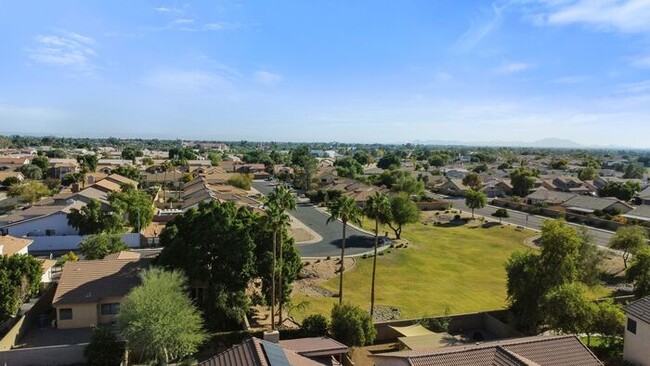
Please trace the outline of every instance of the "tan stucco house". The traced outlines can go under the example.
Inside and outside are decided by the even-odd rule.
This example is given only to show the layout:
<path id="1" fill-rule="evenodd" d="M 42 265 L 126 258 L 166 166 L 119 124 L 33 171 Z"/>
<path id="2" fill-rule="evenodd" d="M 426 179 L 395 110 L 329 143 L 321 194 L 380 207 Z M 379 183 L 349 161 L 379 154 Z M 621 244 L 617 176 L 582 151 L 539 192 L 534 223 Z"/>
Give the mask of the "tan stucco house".
<path id="1" fill-rule="evenodd" d="M 140 283 L 139 273 L 150 264 L 148 259 L 139 259 L 139 256 L 127 255 L 123 256 L 112 256 L 108 259 L 71 262 L 65 264 L 53 301 L 53 306 L 56 310 L 57 328 L 63 329 L 92 327 L 101 324 L 109 324 L 114 322 L 120 307 L 120 302 L 129 291 Z"/>

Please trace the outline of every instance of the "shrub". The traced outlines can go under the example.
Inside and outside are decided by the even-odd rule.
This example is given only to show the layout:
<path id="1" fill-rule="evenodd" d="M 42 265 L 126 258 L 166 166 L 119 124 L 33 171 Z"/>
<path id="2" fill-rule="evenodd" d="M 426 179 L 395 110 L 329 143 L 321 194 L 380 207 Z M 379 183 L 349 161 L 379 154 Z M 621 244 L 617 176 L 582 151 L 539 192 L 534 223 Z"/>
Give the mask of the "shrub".
<path id="1" fill-rule="evenodd" d="M 454 221 L 458 221 L 461 220 L 461 216 L 459 214 L 455 214 L 457 215 L 454 215 Z"/>
<path id="2" fill-rule="evenodd" d="M 250 190 L 252 182 L 252 176 L 248 174 L 234 174 L 227 182 L 228 184 L 238 188 L 246 190 Z"/>
<path id="3" fill-rule="evenodd" d="M 328 336 L 328 324 L 327 320 L 323 315 L 317 314 L 313 314 L 306 317 L 303 321 L 301 328 L 301 332 L 303 337 L 311 337 Z"/>
<path id="4" fill-rule="evenodd" d="M 91 337 L 90 342 L 83 351 L 88 365 L 115 366 L 120 365 L 124 355 L 124 347 L 122 342 L 120 342 L 115 334 L 109 330 L 102 328 L 94 328 Z"/>
<path id="5" fill-rule="evenodd" d="M 332 323 L 331 328 L 332 337 L 340 342 L 351 347 L 372 344 L 376 336 L 376 331 L 369 313 L 356 306 L 348 304 L 338 305 L 338 304 L 333 307 L 331 314 Z"/>

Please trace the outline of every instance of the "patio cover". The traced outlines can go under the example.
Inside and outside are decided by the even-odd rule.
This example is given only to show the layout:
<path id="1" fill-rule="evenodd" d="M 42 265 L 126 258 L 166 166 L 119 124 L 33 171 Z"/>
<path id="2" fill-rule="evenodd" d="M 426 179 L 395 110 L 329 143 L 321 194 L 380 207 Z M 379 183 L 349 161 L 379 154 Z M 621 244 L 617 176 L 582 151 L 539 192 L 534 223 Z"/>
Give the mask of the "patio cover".
<path id="1" fill-rule="evenodd" d="M 411 350 L 430 349 L 434 349 L 442 347 L 451 346 L 458 344 L 459 342 L 456 338 L 447 333 L 432 333 L 432 334 L 404 337 L 399 337 L 398 340 L 401 344 L 404 347 Z"/>
<path id="2" fill-rule="evenodd" d="M 392 326 L 389 327 L 399 333 L 404 337 L 418 336 L 425 335 L 430 335 L 437 334 L 433 332 L 418 324 L 402 327 Z"/>

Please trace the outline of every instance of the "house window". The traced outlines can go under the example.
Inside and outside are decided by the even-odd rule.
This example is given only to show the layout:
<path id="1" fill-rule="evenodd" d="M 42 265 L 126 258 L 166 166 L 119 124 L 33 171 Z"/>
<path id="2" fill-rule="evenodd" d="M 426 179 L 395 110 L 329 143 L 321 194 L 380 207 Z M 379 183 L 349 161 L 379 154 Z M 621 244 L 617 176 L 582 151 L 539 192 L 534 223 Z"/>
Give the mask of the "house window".
<path id="1" fill-rule="evenodd" d="M 62 308 L 60 309 L 59 310 L 59 320 L 71 320 L 73 317 L 72 309 L 70 308 Z"/>
<path id="2" fill-rule="evenodd" d="M 627 321 L 627 330 L 632 333 L 635 334 L 636 334 L 637 327 L 637 323 L 635 320 L 628 318 Z"/>
<path id="3" fill-rule="evenodd" d="M 108 303 L 106 304 L 102 304 L 101 307 L 101 315 L 115 315 L 119 312 L 120 308 L 120 304 L 118 303 Z"/>
<path id="4" fill-rule="evenodd" d="M 54 229 L 47 229 L 45 230 L 46 236 L 54 236 L 56 232 L 56 230 Z"/>

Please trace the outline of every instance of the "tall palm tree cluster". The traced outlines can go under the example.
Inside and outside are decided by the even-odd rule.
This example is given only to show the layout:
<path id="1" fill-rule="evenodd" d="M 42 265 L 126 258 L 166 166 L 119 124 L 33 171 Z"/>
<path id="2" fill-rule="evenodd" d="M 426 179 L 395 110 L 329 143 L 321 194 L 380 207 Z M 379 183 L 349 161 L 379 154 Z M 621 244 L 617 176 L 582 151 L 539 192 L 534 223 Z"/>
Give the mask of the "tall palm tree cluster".
<path id="1" fill-rule="evenodd" d="M 268 222 L 273 230 L 272 247 L 271 291 L 271 320 L 272 330 L 275 330 L 275 304 L 278 303 L 279 311 L 279 319 L 278 324 L 282 324 L 282 307 L 284 302 L 282 289 L 283 261 L 282 239 L 283 228 L 290 224 L 290 219 L 286 211 L 296 209 L 296 202 L 290 190 L 283 186 L 278 186 L 268 196 L 266 200 L 266 212 Z M 279 294 L 276 290 L 276 277 L 278 280 Z M 280 243 L 278 252 L 278 242 Z"/>
<path id="2" fill-rule="evenodd" d="M 374 219 L 375 223 L 374 250 L 372 275 L 371 286 L 371 302 L 370 311 L 371 319 L 374 314 L 375 290 L 375 284 L 378 246 L 379 238 L 379 223 L 383 224 L 387 222 L 391 212 L 391 204 L 389 199 L 385 193 L 375 192 L 368 200 L 365 206 L 365 210 L 362 210 L 350 196 L 341 196 L 329 206 L 330 212 L 330 216 L 326 223 L 339 220 L 343 223 L 339 275 L 339 305 L 343 300 L 343 283 L 344 261 L 346 242 L 346 231 L 348 223 L 361 225 L 361 218 L 364 214 L 368 217 Z"/>

